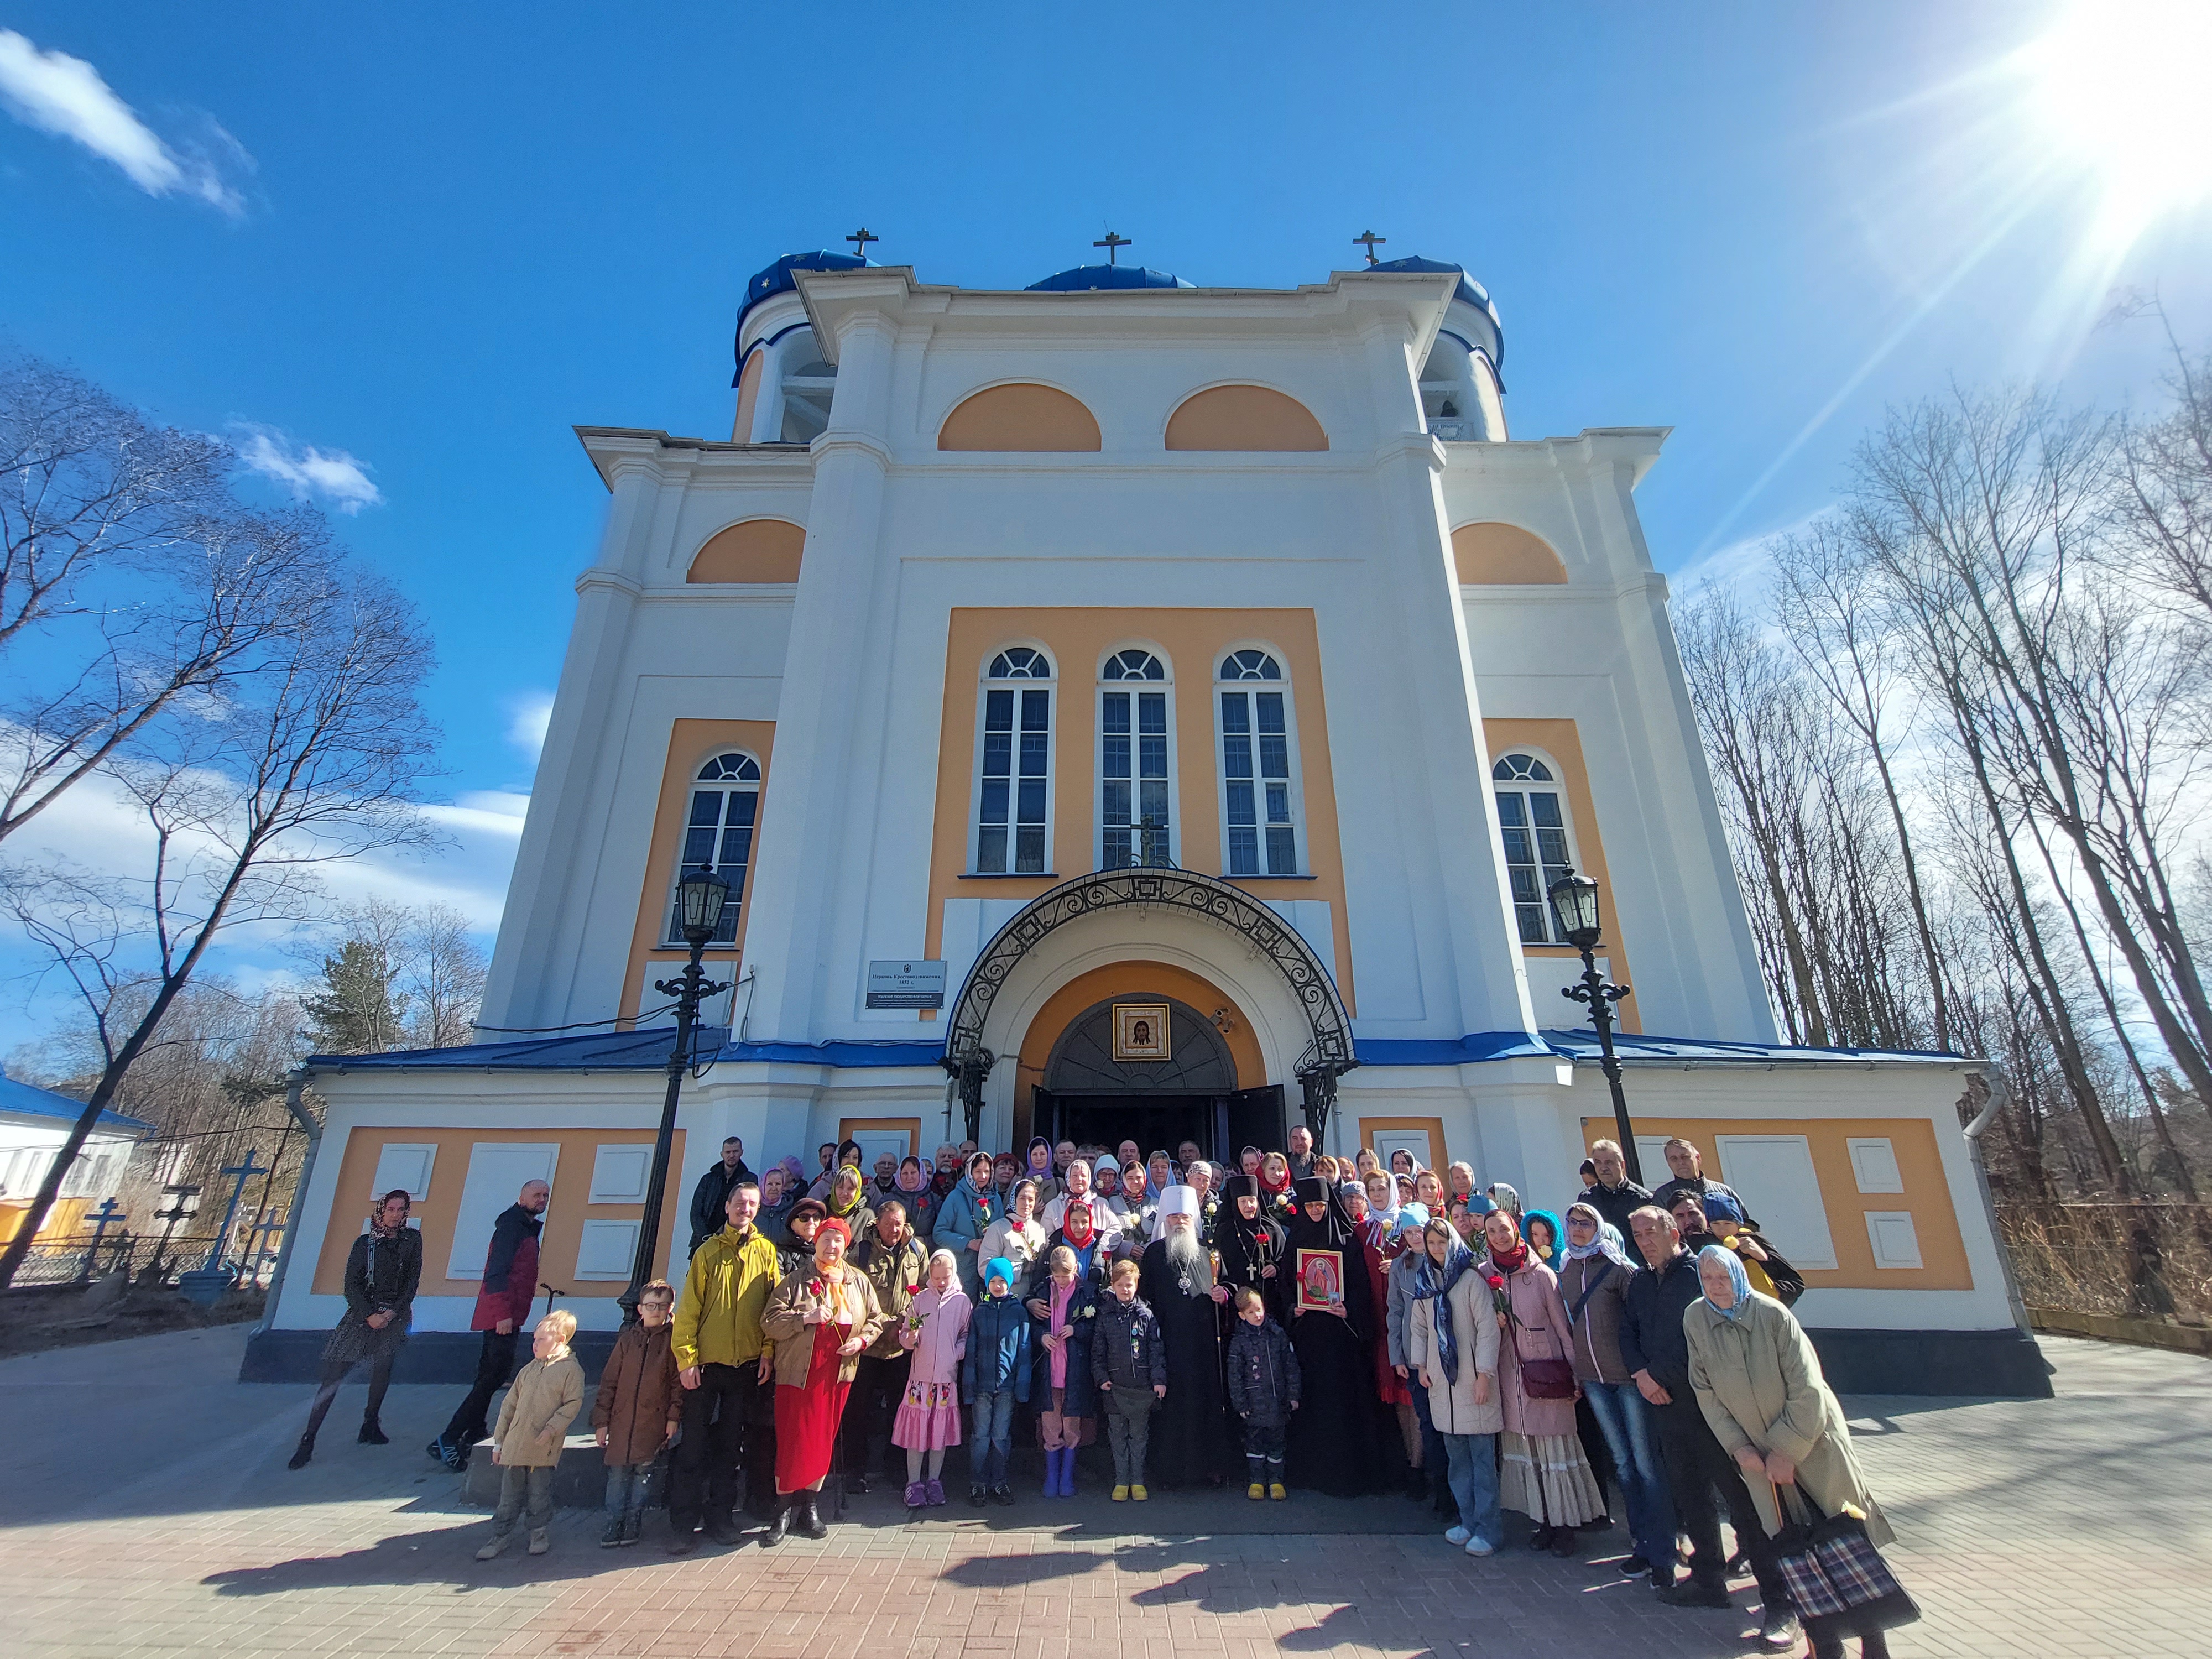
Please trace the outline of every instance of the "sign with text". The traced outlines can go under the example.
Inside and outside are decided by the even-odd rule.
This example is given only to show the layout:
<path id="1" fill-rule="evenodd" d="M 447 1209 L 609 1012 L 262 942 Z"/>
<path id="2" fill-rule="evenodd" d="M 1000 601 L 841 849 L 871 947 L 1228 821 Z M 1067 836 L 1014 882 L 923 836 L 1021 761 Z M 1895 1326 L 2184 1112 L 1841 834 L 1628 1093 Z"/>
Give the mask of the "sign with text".
<path id="1" fill-rule="evenodd" d="M 943 961 L 910 961 L 890 960 L 870 962 L 866 999 L 866 1009 L 941 1010 L 944 1006 L 947 964 Z"/>

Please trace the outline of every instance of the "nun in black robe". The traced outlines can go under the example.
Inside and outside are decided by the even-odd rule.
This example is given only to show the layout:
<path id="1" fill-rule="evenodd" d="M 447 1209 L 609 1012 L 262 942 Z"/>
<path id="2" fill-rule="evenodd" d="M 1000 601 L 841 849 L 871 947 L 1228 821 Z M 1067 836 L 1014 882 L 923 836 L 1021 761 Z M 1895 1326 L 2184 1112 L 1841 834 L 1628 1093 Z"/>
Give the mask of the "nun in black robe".
<path id="1" fill-rule="evenodd" d="M 1154 1483 L 1170 1489 L 1203 1481 L 1214 1486 L 1223 1484 L 1229 1454 L 1218 1300 L 1227 1293 L 1217 1290 L 1211 1257 L 1195 1233 L 1196 1194 L 1187 1186 L 1174 1186 L 1161 1195 L 1161 1235 L 1146 1247 L 1140 1259 L 1139 1291 L 1160 1327 L 1166 1368 L 1166 1394 L 1152 1412 L 1147 1470 Z M 1170 1224 L 1170 1216 L 1188 1216 L 1193 1225 L 1184 1230 Z"/>
<path id="2" fill-rule="evenodd" d="M 1382 1310 L 1376 1308 L 1356 1230 L 1340 1194 L 1320 1177 L 1305 1177 L 1294 1183 L 1297 1208 L 1285 1231 L 1287 1255 L 1283 1304 L 1291 1315 L 1287 1329 L 1304 1376 L 1301 1408 L 1291 1419 L 1287 1449 L 1287 1483 L 1336 1496 L 1358 1496 L 1378 1489 L 1385 1467 L 1371 1346 Z M 1342 1314 L 1314 1309 L 1298 1313 L 1297 1277 L 1301 1249 L 1339 1252 L 1336 1283 Z"/>
<path id="3" fill-rule="evenodd" d="M 1285 1230 L 1263 1207 L 1256 1177 L 1239 1173 L 1228 1178 L 1214 1235 L 1219 1282 L 1231 1291 L 1231 1301 L 1224 1316 L 1235 1317 L 1234 1294 L 1246 1287 L 1260 1291 L 1269 1315 L 1287 1328 L 1289 1277 Z M 1255 1214 L 1248 1218 L 1243 1212 L 1249 1200 Z"/>

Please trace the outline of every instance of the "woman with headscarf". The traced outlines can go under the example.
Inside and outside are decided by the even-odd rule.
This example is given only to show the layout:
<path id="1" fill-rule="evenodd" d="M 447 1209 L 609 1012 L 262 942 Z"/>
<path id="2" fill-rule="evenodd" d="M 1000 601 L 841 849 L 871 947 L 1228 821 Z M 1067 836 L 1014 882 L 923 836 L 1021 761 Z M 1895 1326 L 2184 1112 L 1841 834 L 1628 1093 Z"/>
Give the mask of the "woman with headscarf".
<path id="1" fill-rule="evenodd" d="M 895 1182 L 896 1195 L 905 1209 L 909 1224 L 919 1239 L 927 1240 L 931 1237 L 939 1201 L 930 1186 L 925 1169 L 919 1157 L 909 1155 L 901 1162 Z"/>
<path id="2" fill-rule="evenodd" d="M 826 1205 L 828 1218 L 842 1223 L 850 1239 L 863 1237 L 874 1227 L 874 1213 L 866 1202 L 865 1177 L 857 1164 L 841 1164 L 834 1173 Z"/>
<path id="3" fill-rule="evenodd" d="M 1633 1550 L 1620 1571 L 1632 1577 L 1659 1564 L 1671 1583 L 1676 1523 L 1658 1444 L 1656 1425 L 1621 1355 L 1619 1337 L 1626 1289 L 1635 1270 L 1620 1245 L 1619 1235 L 1591 1202 L 1577 1201 L 1565 1212 L 1566 1244 L 1557 1279 L 1571 1328 L 1573 1364 L 1583 1397 L 1598 1427 L 1624 1498 Z"/>
<path id="4" fill-rule="evenodd" d="M 775 1346 L 776 1443 L 775 1485 L 781 1500 L 763 1545 L 777 1545 L 791 1529 L 814 1540 L 828 1535 L 817 1511 L 815 1497 L 829 1471 L 836 1436 L 860 1352 L 880 1335 L 884 1318 L 868 1277 L 843 1261 L 851 1236 L 844 1222 L 830 1217 L 816 1230 L 813 1269 L 779 1281 L 762 1316 L 762 1332 Z"/>
<path id="5" fill-rule="evenodd" d="M 1509 1183 L 1499 1182 L 1492 1184 L 1486 1190 L 1486 1195 L 1496 1208 L 1506 1212 L 1516 1219 L 1516 1226 L 1523 1207 L 1522 1200 L 1516 1190 Z"/>
<path id="6" fill-rule="evenodd" d="M 1061 1191 L 1061 1185 L 1055 1174 L 1053 1144 L 1043 1136 L 1035 1136 L 1029 1144 L 1020 1178 L 1025 1178 L 1035 1183 L 1036 1207 L 1040 1214 Z"/>
<path id="7" fill-rule="evenodd" d="M 380 1427 L 380 1414 L 398 1352 L 407 1340 L 422 1270 L 422 1249 L 420 1231 L 407 1225 L 412 1199 L 404 1188 L 388 1191 L 370 1212 L 368 1229 L 351 1243 L 342 1282 L 348 1308 L 323 1350 L 320 1382 L 304 1432 L 287 1468 L 296 1470 L 310 1462 L 319 1431 L 343 1381 L 358 1362 L 368 1363 L 368 1394 L 357 1441 L 373 1446 L 389 1443 Z"/>
<path id="8" fill-rule="evenodd" d="M 1102 1154 L 1094 1162 L 1092 1169 L 1092 1193 L 1096 1207 L 1103 1216 L 1110 1216 L 1112 1220 L 1105 1224 L 1109 1231 L 1117 1233 L 1126 1231 L 1127 1211 L 1121 1188 L 1121 1165 L 1113 1154 Z"/>
<path id="9" fill-rule="evenodd" d="M 1459 1522 L 1443 1535 L 1477 1557 L 1490 1555 L 1504 1538 L 1494 1442 L 1503 1425 L 1498 1378 L 1501 1340 L 1486 1287 L 1474 1255 L 1448 1221 L 1437 1220 L 1425 1226 L 1413 1278 L 1412 1316 L 1407 1347 L 1408 1358 L 1427 1395 L 1430 1415 L 1446 1451 L 1449 1484 L 1458 1510 Z"/>
<path id="10" fill-rule="evenodd" d="M 933 1248 L 951 1249 L 958 1267 L 962 1286 L 973 1303 L 981 1293 L 980 1268 L 984 1257 L 981 1253 L 981 1238 L 1000 1210 L 993 1185 L 993 1162 L 990 1154 L 978 1152 L 968 1160 L 964 1175 L 939 1210 L 932 1233 Z"/>
<path id="11" fill-rule="evenodd" d="M 1558 1217 L 1547 1210 L 1538 1208 L 1527 1211 L 1522 1220 L 1522 1233 L 1536 1258 L 1557 1274 L 1561 1264 L 1562 1228 Z"/>
<path id="12" fill-rule="evenodd" d="M 1791 1311 L 1777 1300 L 1753 1291 L 1740 1257 L 1723 1247 L 1708 1244 L 1696 1259 L 1703 1298 L 1690 1304 L 1683 1316 L 1691 1382 L 1700 1411 L 1722 1445 L 1739 1465 L 1769 1540 L 1784 1524 L 1777 1502 L 1789 1487 L 1829 1516 L 1852 1511 L 1863 1517 L 1868 1540 L 1880 1546 L 1893 1538 L 1858 1466 L 1844 1414 L 1826 1382 L 1817 1353 Z M 1807 1626 L 1812 1653 L 1822 1659 L 1841 1655 L 1844 1635 L 1857 1634 L 1865 1659 L 1881 1659 L 1889 1652 L 1881 1631 L 1857 1625 L 1845 1613 Z M 1765 1540 L 1744 1540 L 1747 1553 L 1765 1553 Z"/>
<path id="13" fill-rule="evenodd" d="M 1409 1200 L 1398 1206 L 1381 1239 L 1380 1250 L 1386 1265 L 1385 1356 L 1403 1398 L 1391 1402 L 1409 1471 L 1405 1494 L 1413 1501 L 1429 1500 L 1441 1512 L 1449 1498 L 1444 1447 L 1431 1418 L 1426 1391 L 1416 1380 L 1408 1348 L 1414 1278 L 1423 1253 L 1422 1234 L 1431 1218 L 1424 1204 Z M 1380 1179 L 1395 1186 L 1395 1179 L 1386 1175 Z"/>
<path id="14" fill-rule="evenodd" d="M 1225 1207 L 1218 1218 L 1213 1243 L 1218 1260 L 1218 1282 L 1233 1293 L 1249 1287 L 1259 1291 L 1271 1315 L 1280 1322 L 1287 1323 L 1284 1291 L 1287 1281 L 1283 1270 L 1286 1261 L 1284 1228 L 1261 1206 L 1256 1178 L 1239 1173 L 1227 1178 Z"/>
<path id="15" fill-rule="evenodd" d="M 1039 1271 L 1038 1266 L 1049 1247 L 1046 1232 L 1035 1218 L 1035 1182 L 1026 1176 L 1014 1182 L 1006 1213 L 994 1219 L 984 1233 L 981 1260 L 986 1263 L 1001 1256 L 1006 1260 L 1013 1274 L 1009 1293 L 1018 1300 L 1027 1298 Z"/>
<path id="16" fill-rule="evenodd" d="M 1105 1206 L 1102 1196 L 1092 1190 L 1093 1164 L 1079 1158 L 1070 1164 L 1061 1177 L 1061 1193 L 1044 1207 L 1039 1220 L 1049 1236 L 1062 1228 L 1067 1207 L 1079 1201 L 1089 1210 L 1091 1228 L 1106 1242 L 1108 1253 L 1111 1254 L 1112 1242 L 1118 1233 L 1118 1218 Z"/>
<path id="17" fill-rule="evenodd" d="M 1577 1549 L 1575 1529 L 1605 1513 L 1602 1498 L 1577 1435 L 1571 1340 L 1567 1316 L 1553 1271 L 1535 1259 L 1510 1213 L 1502 1207 L 1484 1218 L 1488 1260 L 1484 1267 L 1504 1337 L 1499 1369 L 1504 1409 L 1503 1503 L 1528 1515 L 1537 1524 L 1530 1547 L 1571 1558 Z"/>
<path id="18" fill-rule="evenodd" d="M 1068 1248 L 1075 1261 L 1078 1276 L 1087 1282 L 1097 1278 L 1103 1285 L 1110 1254 L 1110 1242 L 1097 1228 L 1092 1200 L 1085 1196 L 1066 1200 L 1059 1225 L 1048 1234 L 1045 1250 L 1047 1259 L 1054 1249 Z M 1033 1273 L 1028 1295 L 1034 1299 L 1040 1274 Z"/>
<path id="19" fill-rule="evenodd" d="M 1296 1212 L 1297 1201 L 1293 1188 L 1293 1178 L 1286 1154 L 1272 1151 L 1262 1158 L 1258 1176 L 1261 1203 L 1268 1212 L 1287 1225 Z"/>
<path id="20" fill-rule="evenodd" d="M 1358 1496 L 1373 1489 L 1382 1468 L 1380 1421 L 1370 1345 L 1381 1323 L 1367 1275 L 1358 1260 L 1355 1230 L 1339 1194 L 1317 1178 L 1309 1176 L 1296 1182 L 1297 1213 L 1285 1228 L 1290 1282 L 1285 1293 L 1291 1340 L 1300 1363 L 1303 1382 L 1301 1410 L 1293 1416 L 1286 1452 L 1291 1484 L 1313 1487 L 1334 1496 Z"/>
<path id="21" fill-rule="evenodd" d="M 1121 1200 L 1125 1245 L 1139 1253 L 1156 1234 L 1158 1224 L 1158 1194 L 1150 1188 L 1148 1167 L 1133 1159 L 1123 1167 L 1121 1178 Z"/>
<path id="22" fill-rule="evenodd" d="M 1372 1303 L 1376 1308 L 1388 1310 L 1389 1261 L 1383 1250 L 1389 1236 L 1389 1222 L 1376 1220 L 1367 1196 L 1368 1188 L 1358 1182 L 1345 1182 L 1340 1187 L 1346 1211 L 1353 1221 L 1355 1243 L 1370 1283 Z M 1412 1419 L 1410 1384 L 1398 1376 L 1390 1356 L 1387 1318 L 1375 1321 L 1370 1340 L 1376 1398 L 1389 1414 L 1398 1419 L 1401 1404 L 1403 1419 Z M 1386 1184 L 1377 1176 L 1376 1190 Z"/>

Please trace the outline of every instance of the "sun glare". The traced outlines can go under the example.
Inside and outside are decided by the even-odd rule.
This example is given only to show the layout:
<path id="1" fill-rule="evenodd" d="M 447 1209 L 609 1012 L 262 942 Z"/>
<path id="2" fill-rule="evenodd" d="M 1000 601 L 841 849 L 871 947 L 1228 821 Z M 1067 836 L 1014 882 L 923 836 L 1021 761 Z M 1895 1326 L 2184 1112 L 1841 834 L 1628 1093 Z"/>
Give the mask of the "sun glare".
<path id="1" fill-rule="evenodd" d="M 2033 81 L 2033 110 L 2063 166 L 2077 167 L 2095 176 L 2102 194 L 2101 212 L 2107 236 L 2130 240 L 2162 212 L 2197 201 L 2212 190 L 2212 0 L 2081 0 L 2045 34 L 2021 50 L 2020 66 Z"/>

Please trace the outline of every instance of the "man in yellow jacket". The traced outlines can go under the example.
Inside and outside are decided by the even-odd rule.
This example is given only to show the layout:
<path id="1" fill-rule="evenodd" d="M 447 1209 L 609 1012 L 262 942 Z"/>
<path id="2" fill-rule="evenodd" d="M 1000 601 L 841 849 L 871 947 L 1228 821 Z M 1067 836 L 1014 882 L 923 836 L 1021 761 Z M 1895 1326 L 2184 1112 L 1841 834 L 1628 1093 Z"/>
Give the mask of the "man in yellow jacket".
<path id="1" fill-rule="evenodd" d="M 730 1188 L 726 1202 L 726 1225 L 693 1254 L 673 1322 L 672 1346 L 683 1388 L 682 1437 L 674 1457 L 670 1486 L 671 1553 L 684 1554 L 696 1548 L 702 1515 L 708 1537 L 726 1547 L 740 1540 L 734 1515 L 737 1468 L 741 1449 L 745 1452 L 750 1497 L 772 1504 L 772 1430 L 754 1425 L 756 1389 L 769 1385 L 771 1350 L 762 1332 L 762 1314 L 779 1277 L 776 1250 L 753 1223 L 761 1202 L 757 1185 L 745 1181 Z"/>

